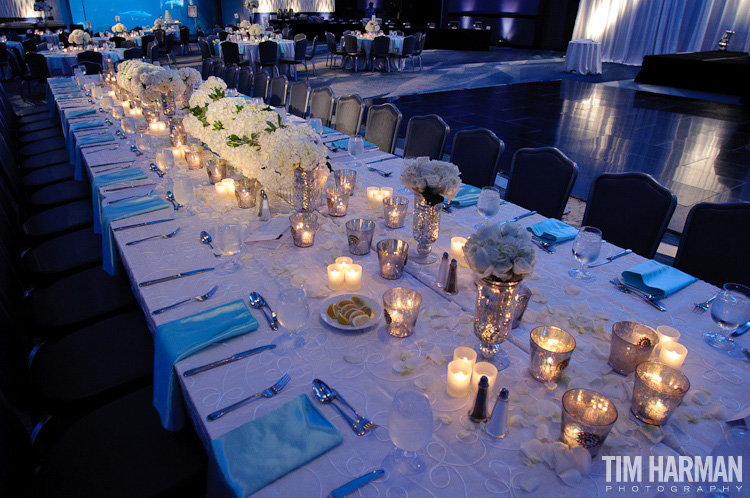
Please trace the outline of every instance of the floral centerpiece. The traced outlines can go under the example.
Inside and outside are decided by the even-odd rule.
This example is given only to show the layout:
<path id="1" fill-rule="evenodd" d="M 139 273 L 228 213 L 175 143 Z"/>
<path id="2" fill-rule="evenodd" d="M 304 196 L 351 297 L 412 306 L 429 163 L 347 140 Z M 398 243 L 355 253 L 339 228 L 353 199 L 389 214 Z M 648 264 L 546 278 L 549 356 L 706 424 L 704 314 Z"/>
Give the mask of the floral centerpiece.
<path id="1" fill-rule="evenodd" d="M 260 24 L 254 23 L 249 29 L 249 34 L 254 36 L 258 36 L 262 35 L 265 31 L 265 28 Z"/>
<path id="2" fill-rule="evenodd" d="M 514 300 L 514 292 L 521 281 L 532 274 L 536 259 L 536 254 L 531 239 L 531 233 L 524 228 L 514 224 L 491 224 L 482 226 L 467 240 L 463 250 L 467 264 L 474 271 L 478 288 L 474 326 L 474 332 L 480 341 L 480 349 L 484 357 L 490 359 L 498 352 L 499 346 L 508 336 L 513 318 Z"/>
<path id="3" fill-rule="evenodd" d="M 84 45 L 90 42 L 92 38 L 88 33 L 80 29 L 75 29 L 69 34 L 68 39 L 69 43 L 76 45 Z"/>
<path id="4" fill-rule="evenodd" d="M 365 30 L 369 33 L 376 33 L 380 31 L 380 26 L 377 22 L 375 16 L 373 15 L 371 19 L 366 23 Z"/>
<path id="5" fill-rule="evenodd" d="M 185 92 L 186 87 L 178 70 L 160 68 L 161 70 L 147 72 L 140 75 L 141 82 L 144 87 L 142 94 L 142 99 L 148 102 L 161 102 L 163 112 L 166 116 L 170 117 L 174 115 L 176 111 L 175 99 L 176 95 Z"/>
<path id="6" fill-rule="evenodd" d="M 147 75 L 152 72 L 164 71 L 164 69 L 155 65 L 136 59 L 124 61 L 117 66 L 117 75 L 116 79 L 119 86 L 132 94 L 136 97 L 144 100 L 152 104 L 159 95 L 146 91 L 148 85 L 143 80 L 149 81 Z"/>
<path id="7" fill-rule="evenodd" d="M 244 29 L 247 29 L 251 27 L 252 25 L 252 23 L 248 20 L 242 20 L 240 23 L 240 27 Z"/>
<path id="8" fill-rule="evenodd" d="M 191 95 L 195 86 L 200 85 L 202 81 L 202 77 L 200 72 L 192 68 L 179 68 L 178 72 L 185 86 L 184 96 L 183 94 L 184 105 L 187 106 Z"/>
<path id="9" fill-rule="evenodd" d="M 259 3 L 258 0 L 245 0 L 244 3 L 244 7 L 249 10 L 251 11 L 259 7 Z"/>
<path id="10" fill-rule="evenodd" d="M 120 23 L 117 23 L 111 27 L 113 33 L 123 33 L 127 31 L 127 30 L 124 24 Z"/>
<path id="11" fill-rule="evenodd" d="M 165 22 L 161 17 L 159 18 L 157 18 L 154 22 L 154 28 L 156 29 L 161 28 L 164 26 Z"/>

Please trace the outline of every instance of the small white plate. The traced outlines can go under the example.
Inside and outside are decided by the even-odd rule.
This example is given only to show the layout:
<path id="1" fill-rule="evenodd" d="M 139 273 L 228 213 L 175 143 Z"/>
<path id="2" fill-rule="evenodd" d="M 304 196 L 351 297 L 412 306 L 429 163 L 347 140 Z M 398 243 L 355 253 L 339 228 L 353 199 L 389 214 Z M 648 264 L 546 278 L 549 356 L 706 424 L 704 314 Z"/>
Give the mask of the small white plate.
<path id="1" fill-rule="evenodd" d="M 378 301 L 367 296 L 356 294 L 341 294 L 328 299 L 322 304 L 320 316 L 323 321 L 330 326 L 343 331 L 358 331 L 366 329 L 378 323 L 382 315 L 382 310 Z M 327 310 L 330 305 L 346 298 L 350 298 L 352 296 L 356 296 L 364 301 L 373 311 L 375 316 L 364 324 L 359 326 L 349 325 L 343 325 L 339 323 L 337 319 L 332 318 L 327 314 Z"/>

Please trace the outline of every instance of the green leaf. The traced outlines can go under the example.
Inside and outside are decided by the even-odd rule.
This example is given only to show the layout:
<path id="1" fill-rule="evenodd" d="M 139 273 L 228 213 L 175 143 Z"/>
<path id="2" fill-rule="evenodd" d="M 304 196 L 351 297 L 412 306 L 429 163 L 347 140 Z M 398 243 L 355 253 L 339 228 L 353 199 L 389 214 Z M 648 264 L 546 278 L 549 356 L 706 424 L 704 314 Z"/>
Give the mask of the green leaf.
<path id="1" fill-rule="evenodd" d="M 213 129 L 217 131 L 223 129 L 223 124 L 220 122 L 222 121 L 217 121 L 213 123 Z"/>

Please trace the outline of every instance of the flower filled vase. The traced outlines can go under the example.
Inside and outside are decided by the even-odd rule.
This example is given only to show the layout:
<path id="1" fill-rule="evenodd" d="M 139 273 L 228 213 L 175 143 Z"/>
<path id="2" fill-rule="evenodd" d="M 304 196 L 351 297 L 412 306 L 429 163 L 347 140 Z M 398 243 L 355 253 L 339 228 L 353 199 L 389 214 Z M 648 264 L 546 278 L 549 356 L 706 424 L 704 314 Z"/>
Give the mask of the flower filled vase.
<path id="1" fill-rule="evenodd" d="M 174 92 L 170 91 L 166 92 L 162 92 L 160 96 L 160 103 L 162 110 L 163 114 L 167 117 L 171 117 L 175 115 L 176 111 L 176 104 Z"/>
<path id="2" fill-rule="evenodd" d="M 442 204 L 432 205 L 427 202 L 421 193 L 415 190 L 414 195 L 415 199 L 413 217 L 413 236 L 417 242 L 417 257 L 410 259 L 417 264 L 429 264 L 434 262 L 438 259 L 431 253 L 431 244 L 437 240 L 439 232 L 440 220 L 440 214 L 442 210 Z"/>
<path id="3" fill-rule="evenodd" d="M 485 359 L 490 360 L 494 358 L 499 349 L 499 345 L 506 340 L 511 330 L 514 308 L 514 293 L 521 281 L 511 282 L 503 282 L 494 280 L 490 278 L 480 278 L 475 278 L 478 289 L 474 322 L 474 333 L 480 342 L 480 351 Z"/>

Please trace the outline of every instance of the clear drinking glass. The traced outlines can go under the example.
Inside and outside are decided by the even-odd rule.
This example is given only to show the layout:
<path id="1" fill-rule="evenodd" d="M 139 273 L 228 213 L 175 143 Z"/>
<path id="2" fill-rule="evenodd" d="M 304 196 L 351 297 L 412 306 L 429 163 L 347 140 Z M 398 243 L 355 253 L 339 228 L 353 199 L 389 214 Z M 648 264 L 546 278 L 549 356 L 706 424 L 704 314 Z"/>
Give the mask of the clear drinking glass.
<path id="1" fill-rule="evenodd" d="M 323 130 L 322 127 L 322 120 L 319 118 L 311 118 L 309 121 L 311 128 L 318 133 L 321 134 Z"/>
<path id="2" fill-rule="evenodd" d="M 181 204 L 188 206 L 195 198 L 195 193 L 192 181 L 189 177 L 180 177 L 174 179 L 172 191 L 176 200 Z"/>
<path id="3" fill-rule="evenodd" d="M 228 255 L 234 255 L 240 252 L 242 247 L 241 228 L 239 224 L 234 222 L 225 222 L 218 225 L 219 246 L 223 254 Z"/>
<path id="4" fill-rule="evenodd" d="M 577 268 L 569 270 L 569 275 L 580 280 L 587 281 L 593 281 L 595 278 L 593 274 L 585 269 L 587 264 L 597 259 L 601 249 L 602 239 L 602 235 L 600 230 L 594 227 L 585 226 L 580 228 L 572 247 L 573 255 L 580 264 L 580 268 Z"/>
<path id="5" fill-rule="evenodd" d="M 734 283 L 727 283 L 712 302 L 710 310 L 712 319 L 720 326 L 724 333 L 716 332 L 707 332 L 703 334 L 704 341 L 713 348 L 729 356 L 740 358 L 744 357 L 740 347 L 730 338 L 725 335 L 750 321 L 750 288 Z"/>
<path id="6" fill-rule="evenodd" d="M 363 137 L 359 136 L 354 136 L 349 139 L 348 144 L 348 153 L 355 158 L 364 153 L 364 141 Z"/>
<path id="7" fill-rule="evenodd" d="M 397 392 L 394 398 L 388 424 L 390 438 L 396 447 L 390 457 L 391 462 L 399 473 L 408 475 L 424 472 L 426 464 L 417 452 L 427 446 L 434 431 L 432 411 L 429 400 L 424 393 L 412 387 L 404 387 Z"/>
<path id="8" fill-rule="evenodd" d="M 135 144 L 138 149 L 142 151 L 149 151 L 151 147 L 151 140 L 150 135 L 146 132 L 142 132 L 136 134 Z"/>
<path id="9" fill-rule="evenodd" d="M 294 333 L 303 327 L 309 318 L 309 303 L 304 289 L 300 288 L 287 288 L 279 291 L 278 300 L 278 319 L 280 324 Z"/>
<path id="10" fill-rule="evenodd" d="M 482 188 L 477 204 L 477 210 L 479 214 L 486 218 L 484 222 L 474 225 L 476 229 L 488 222 L 490 218 L 498 212 L 502 201 L 498 187 L 491 186 Z"/>

